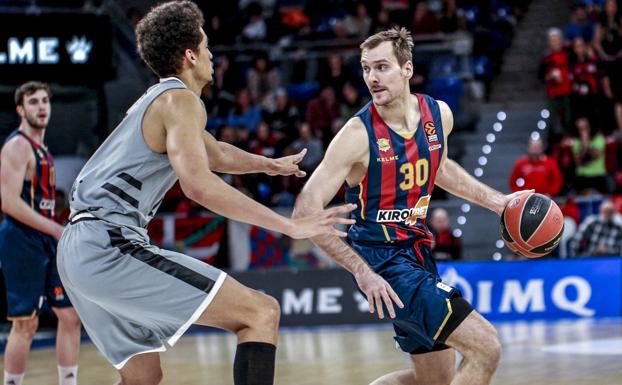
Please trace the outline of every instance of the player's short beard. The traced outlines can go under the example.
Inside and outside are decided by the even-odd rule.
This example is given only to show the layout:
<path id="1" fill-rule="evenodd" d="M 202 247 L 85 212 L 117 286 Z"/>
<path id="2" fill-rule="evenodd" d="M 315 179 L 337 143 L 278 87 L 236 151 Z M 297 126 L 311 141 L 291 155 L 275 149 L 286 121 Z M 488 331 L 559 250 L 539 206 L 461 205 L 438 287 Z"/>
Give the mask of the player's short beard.
<path id="1" fill-rule="evenodd" d="M 28 122 L 28 123 L 32 128 L 41 130 L 46 128 L 47 126 L 47 121 L 46 123 L 42 125 L 37 122 L 38 119 L 36 117 L 33 119 L 27 114 L 25 114 L 26 121 Z"/>

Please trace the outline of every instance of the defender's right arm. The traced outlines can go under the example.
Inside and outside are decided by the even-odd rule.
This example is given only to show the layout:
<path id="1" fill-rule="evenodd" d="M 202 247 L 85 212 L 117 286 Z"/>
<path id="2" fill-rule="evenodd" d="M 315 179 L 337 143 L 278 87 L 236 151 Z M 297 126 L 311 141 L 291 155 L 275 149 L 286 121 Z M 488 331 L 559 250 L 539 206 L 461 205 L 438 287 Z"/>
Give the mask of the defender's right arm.
<path id="1" fill-rule="evenodd" d="M 28 163 L 35 160 L 29 143 L 21 137 L 18 136 L 8 141 L 4 146 L 1 153 L 0 166 L 0 180 L 2 181 L 0 192 L 2 199 L 2 211 L 18 221 L 34 229 L 51 236 L 58 240 L 62 234 L 63 227 L 55 222 L 38 213 L 21 198 L 21 193 L 27 170 Z"/>
<path id="2" fill-rule="evenodd" d="M 305 185 L 296 202 L 293 215 L 295 218 L 319 212 L 331 201 L 356 165 L 366 168 L 367 148 L 367 134 L 364 126 L 359 118 L 351 118 L 331 142 L 324 158 Z M 371 314 L 377 307 L 379 318 L 384 318 L 383 301 L 391 317 L 395 317 L 392 300 L 400 307 L 404 307 L 399 298 L 386 281 L 372 270 L 368 264 L 348 245 L 342 240 L 334 235 L 326 234 L 312 238 L 313 242 L 328 255 L 354 276 L 360 289 L 366 294 Z"/>
<path id="3" fill-rule="evenodd" d="M 172 166 L 178 176 L 182 190 L 189 198 L 219 214 L 238 221 L 249 223 L 286 234 L 293 238 L 306 238 L 330 232 L 336 236 L 346 236 L 331 226 L 338 223 L 351 223 L 351 221 L 338 216 L 350 212 L 354 207 L 344 206 L 320 212 L 294 221 L 280 215 L 251 199 L 227 184 L 210 170 L 208 156 L 203 139 L 203 135 L 207 116 L 197 96 L 186 90 L 170 90 L 171 97 L 163 104 L 160 113 L 166 132 L 166 150 Z"/>

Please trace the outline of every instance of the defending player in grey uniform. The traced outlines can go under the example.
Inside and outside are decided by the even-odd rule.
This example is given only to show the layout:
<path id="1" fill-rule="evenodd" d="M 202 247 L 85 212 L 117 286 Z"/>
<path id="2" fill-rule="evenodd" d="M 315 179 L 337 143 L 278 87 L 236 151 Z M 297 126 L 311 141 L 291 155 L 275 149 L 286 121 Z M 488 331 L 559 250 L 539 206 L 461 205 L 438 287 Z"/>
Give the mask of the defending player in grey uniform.
<path id="1" fill-rule="evenodd" d="M 353 222 L 339 217 L 353 210 L 353 205 L 338 207 L 296 221 L 283 217 L 255 202 L 222 181 L 212 171 L 235 173 L 263 172 L 273 175 L 305 175 L 297 166 L 305 153 L 274 160 L 254 155 L 217 141 L 204 130 L 207 119 L 205 109 L 199 98 L 202 89 L 212 82 L 212 56 L 207 47 L 207 38 L 201 27 L 204 21 L 200 10 L 190 1 L 163 3 L 149 12 L 137 27 L 138 48 L 142 58 L 163 79 L 145 93 L 129 110 L 125 118 L 87 163 L 74 183 L 71 194 L 71 219 L 59 243 L 58 261 L 60 274 L 67 291 L 89 335 L 102 354 L 121 372 L 121 384 L 158 384 L 162 376 L 158 352 L 165 350 L 165 342 L 172 346 L 192 323 L 215 327 L 237 333 L 238 344 L 234 365 L 234 381 L 236 385 L 248 384 L 263 385 L 273 384 L 275 348 L 279 316 L 279 305 L 273 298 L 245 287 L 221 271 L 185 255 L 160 249 L 150 244 L 145 227 L 156 211 L 165 193 L 178 178 L 187 197 L 219 214 L 284 233 L 294 238 L 305 238 L 321 234 L 346 235 L 332 227 Z"/>

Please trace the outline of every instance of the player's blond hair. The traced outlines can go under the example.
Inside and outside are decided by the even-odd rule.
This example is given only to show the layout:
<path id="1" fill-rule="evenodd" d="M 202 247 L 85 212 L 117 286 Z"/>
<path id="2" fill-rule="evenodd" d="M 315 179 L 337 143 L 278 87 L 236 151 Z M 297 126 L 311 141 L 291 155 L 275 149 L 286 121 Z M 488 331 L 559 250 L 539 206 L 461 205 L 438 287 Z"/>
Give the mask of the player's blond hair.
<path id="1" fill-rule="evenodd" d="M 360 46 L 361 50 L 366 49 L 371 49 L 375 48 L 382 43 L 388 41 L 392 43 L 394 53 L 400 66 L 404 65 L 408 61 L 412 61 L 412 52 L 414 44 L 411 34 L 406 28 L 396 26 L 391 29 L 379 32 L 367 38 Z"/>

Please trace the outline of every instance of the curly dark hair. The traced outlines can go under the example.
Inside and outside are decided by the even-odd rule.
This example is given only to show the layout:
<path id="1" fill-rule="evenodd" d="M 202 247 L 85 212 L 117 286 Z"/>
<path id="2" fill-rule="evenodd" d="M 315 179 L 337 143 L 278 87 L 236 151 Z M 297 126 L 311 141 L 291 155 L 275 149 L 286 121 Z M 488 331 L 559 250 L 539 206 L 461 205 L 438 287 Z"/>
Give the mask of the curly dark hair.
<path id="1" fill-rule="evenodd" d="M 190 1 L 171 1 L 152 8 L 138 24 L 136 30 L 138 50 L 141 57 L 156 74 L 161 77 L 173 75 L 177 73 L 181 67 L 185 50 L 190 49 L 196 52 L 202 39 L 201 29 L 204 23 L 204 17 L 197 5 Z"/>

